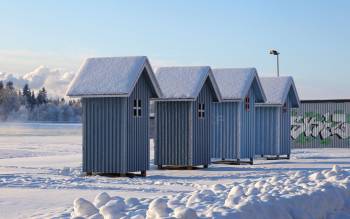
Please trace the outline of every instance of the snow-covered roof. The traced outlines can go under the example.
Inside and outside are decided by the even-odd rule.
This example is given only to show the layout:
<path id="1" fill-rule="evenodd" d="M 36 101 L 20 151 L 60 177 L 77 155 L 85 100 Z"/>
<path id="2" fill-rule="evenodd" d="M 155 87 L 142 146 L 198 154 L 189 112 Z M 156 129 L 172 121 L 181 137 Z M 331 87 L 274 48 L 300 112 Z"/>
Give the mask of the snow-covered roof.
<path id="1" fill-rule="evenodd" d="M 258 77 L 257 72 L 255 68 L 221 68 L 219 69 L 213 69 L 213 74 L 215 78 L 224 101 L 238 101 L 243 100 L 248 93 L 250 88 L 255 85 L 255 91 L 257 98 L 258 102 L 265 102 L 266 98 Z"/>
<path id="2" fill-rule="evenodd" d="M 129 96 L 133 90 L 135 85 L 144 69 L 146 69 L 149 78 L 157 97 L 161 96 L 160 88 L 156 80 L 152 69 L 146 56 L 132 56 L 128 57 L 112 57 L 90 58 L 86 59 L 82 66 L 70 85 L 67 92 L 67 96 L 78 97 L 114 96 Z"/>
<path id="3" fill-rule="evenodd" d="M 266 95 L 267 100 L 266 103 L 262 104 L 263 105 L 283 105 L 285 102 L 289 94 L 291 94 L 292 107 L 299 107 L 300 103 L 297 91 L 294 82 L 293 78 L 289 76 L 285 76 L 283 77 L 264 77 L 260 78 L 261 83 L 263 88 Z"/>
<path id="4" fill-rule="evenodd" d="M 188 66 L 184 67 L 164 67 L 158 68 L 155 74 L 163 95 L 161 99 L 168 99 L 172 100 L 177 99 L 182 99 L 195 100 L 199 94 L 207 78 L 211 79 L 210 80 L 216 96 L 218 100 L 221 100 L 221 95 L 218 89 L 217 84 L 213 76 L 211 68 L 208 66 Z"/>

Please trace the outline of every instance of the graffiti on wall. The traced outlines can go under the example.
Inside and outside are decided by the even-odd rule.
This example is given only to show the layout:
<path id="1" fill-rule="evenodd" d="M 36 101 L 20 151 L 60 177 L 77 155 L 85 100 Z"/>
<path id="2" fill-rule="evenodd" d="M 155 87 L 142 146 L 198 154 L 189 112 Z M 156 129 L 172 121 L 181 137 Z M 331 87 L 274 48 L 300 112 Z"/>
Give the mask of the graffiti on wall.
<path id="1" fill-rule="evenodd" d="M 293 115 L 291 118 L 291 136 L 293 140 L 306 137 L 311 138 L 319 138 L 325 142 L 329 138 L 333 136 L 342 139 L 346 139 L 350 137 L 350 115 L 342 113 L 326 113 L 322 115 L 318 113 L 309 112 L 302 116 Z"/>

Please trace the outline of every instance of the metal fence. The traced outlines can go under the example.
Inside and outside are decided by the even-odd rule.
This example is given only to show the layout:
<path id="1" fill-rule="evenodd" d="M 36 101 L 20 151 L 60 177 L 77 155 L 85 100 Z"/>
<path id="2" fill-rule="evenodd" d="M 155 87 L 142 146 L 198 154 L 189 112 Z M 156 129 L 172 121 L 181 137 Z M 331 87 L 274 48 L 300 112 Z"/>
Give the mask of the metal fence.
<path id="1" fill-rule="evenodd" d="M 291 130 L 292 148 L 350 148 L 350 99 L 346 100 L 307 100 L 301 101 L 301 108 L 292 110 L 291 121 Z"/>

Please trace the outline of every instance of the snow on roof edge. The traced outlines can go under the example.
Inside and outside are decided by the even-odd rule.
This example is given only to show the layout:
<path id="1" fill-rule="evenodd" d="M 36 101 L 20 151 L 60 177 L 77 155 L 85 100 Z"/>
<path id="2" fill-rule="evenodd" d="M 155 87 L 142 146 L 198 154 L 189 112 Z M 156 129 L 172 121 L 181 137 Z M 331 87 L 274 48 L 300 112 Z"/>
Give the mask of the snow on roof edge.
<path id="1" fill-rule="evenodd" d="M 130 89 L 127 96 L 130 96 L 136 85 L 144 69 L 146 68 L 146 71 L 148 75 L 152 85 L 156 93 L 157 97 L 161 97 L 162 94 L 157 80 L 156 80 L 154 72 L 147 56 L 142 56 L 146 59 L 145 60 L 139 71 L 139 73 L 138 77 L 134 82 L 133 86 Z"/>
<path id="2" fill-rule="evenodd" d="M 68 87 L 65 94 L 68 96 L 77 98 L 78 97 L 129 97 L 139 79 L 144 69 L 146 69 L 147 74 L 150 80 L 152 88 L 157 96 L 159 98 L 162 94 L 159 85 L 155 77 L 154 72 L 147 56 L 122 56 L 118 57 L 94 57 L 86 58 L 80 66 L 77 72 Z M 75 93 L 72 93 L 72 88 L 77 82 L 81 77 L 80 73 L 87 64 L 89 62 L 100 59 L 102 60 L 109 59 L 114 59 L 112 58 L 119 59 L 135 59 L 135 60 L 139 59 L 139 65 L 141 61 L 142 63 L 137 71 L 136 69 L 137 74 L 135 78 L 132 78 L 132 83 L 130 87 L 129 85 L 125 92 L 120 92 L 120 91 L 115 93 L 111 92 L 105 93 L 83 93 L 79 92 Z M 135 68 L 137 66 L 135 62 L 134 64 Z"/>
<path id="3" fill-rule="evenodd" d="M 292 104 L 294 105 L 291 107 L 293 108 L 297 107 L 296 108 L 300 106 L 300 101 L 297 90 L 295 85 L 294 80 L 292 76 L 287 76 L 273 77 L 269 76 L 271 77 L 261 77 L 262 80 L 271 80 L 270 84 L 272 81 L 273 80 L 277 80 L 282 79 L 286 80 L 283 87 L 281 87 L 281 83 L 279 88 L 284 90 L 282 91 L 282 96 L 276 101 L 275 99 L 274 102 L 267 102 L 272 100 L 268 100 L 264 103 L 260 103 L 256 105 L 261 106 L 283 106 L 283 105 L 287 98 L 291 89 L 292 89 L 295 97 L 295 99 Z M 278 86 L 278 84 L 276 81 L 276 86 Z M 267 89 L 267 87 L 264 88 Z M 296 104 L 293 104 L 295 102 Z"/>
<path id="4" fill-rule="evenodd" d="M 212 68 L 214 78 L 220 82 L 218 85 L 218 89 L 221 93 L 223 103 L 224 102 L 233 102 L 242 101 L 252 87 L 255 78 L 257 82 L 257 89 L 258 95 L 257 93 L 258 98 L 262 100 L 262 101 L 266 101 L 266 96 L 262 87 L 256 68 L 252 67 L 247 68 Z"/>

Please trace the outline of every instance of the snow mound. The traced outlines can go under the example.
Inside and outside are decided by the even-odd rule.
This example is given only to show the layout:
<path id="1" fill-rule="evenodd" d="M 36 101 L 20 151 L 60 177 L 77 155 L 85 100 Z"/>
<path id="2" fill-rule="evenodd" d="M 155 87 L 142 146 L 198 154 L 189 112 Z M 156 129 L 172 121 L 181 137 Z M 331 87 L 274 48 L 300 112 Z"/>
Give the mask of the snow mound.
<path id="1" fill-rule="evenodd" d="M 77 198 L 79 199 L 74 200 L 74 211 L 72 216 L 73 218 L 82 217 L 88 217 L 93 215 L 97 213 L 98 213 L 98 209 L 90 202 L 82 198 Z"/>
<path id="2" fill-rule="evenodd" d="M 337 173 L 341 172 L 341 167 L 337 165 L 334 165 L 332 169 L 332 171 Z"/>
<path id="3" fill-rule="evenodd" d="M 321 180 L 325 179 L 324 175 L 322 173 L 318 172 L 314 173 L 309 176 L 309 178 L 311 181 Z"/>
<path id="4" fill-rule="evenodd" d="M 220 184 L 216 184 L 212 186 L 211 185 L 211 189 L 216 192 L 220 192 L 225 190 L 226 188 L 224 185 Z"/>
<path id="5" fill-rule="evenodd" d="M 163 217 L 167 217 L 171 211 L 167 204 L 168 200 L 163 198 L 157 198 L 152 201 L 149 206 L 146 217 L 148 219 L 159 219 Z"/>
<path id="6" fill-rule="evenodd" d="M 122 200 L 116 199 L 118 200 L 111 200 L 105 204 L 105 205 L 100 208 L 100 214 L 104 216 L 104 218 L 111 218 L 109 219 L 117 218 L 121 218 L 127 215 L 125 213 L 124 211 L 126 208 L 125 202 Z"/>
<path id="7" fill-rule="evenodd" d="M 198 217 L 195 211 L 196 210 L 190 209 L 192 208 L 187 208 L 179 207 L 174 210 L 174 215 L 176 218 L 183 219 L 197 219 Z"/>
<path id="8" fill-rule="evenodd" d="M 193 187 L 199 189 L 192 192 L 185 192 L 174 195 L 159 198 L 143 200 L 135 198 L 129 198 L 125 201 L 120 197 L 111 197 L 105 193 L 101 193 L 96 196 L 93 204 L 83 199 L 78 199 L 74 201 L 74 211 L 71 217 L 98 218 L 117 218 L 150 219 L 172 218 L 183 219 L 209 218 L 224 219 L 237 218 L 241 219 L 250 218 L 268 219 L 272 218 L 279 219 L 292 219 L 296 218 L 300 219 L 319 218 L 330 219 L 347 218 L 350 214 L 350 171 L 335 165 L 332 169 L 320 171 L 301 171 L 291 172 L 263 179 L 259 178 L 255 180 L 245 180 L 239 183 L 235 182 L 226 185 L 216 184 L 209 187 L 197 185 Z"/>
<path id="9" fill-rule="evenodd" d="M 236 186 L 232 188 L 229 193 L 226 200 L 225 201 L 225 206 L 231 208 L 240 203 L 241 199 L 245 194 L 242 186 Z"/>
<path id="10" fill-rule="evenodd" d="M 140 201 L 136 198 L 130 198 L 126 199 L 126 202 L 127 206 L 132 207 L 140 205 Z"/>
<path id="11" fill-rule="evenodd" d="M 109 201 L 111 200 L 111 198 L 107 193 L 103 192 L 99 194 L 95 197 L 94 204 L 97 208 L 99 208 L 104 205 Z"/>

